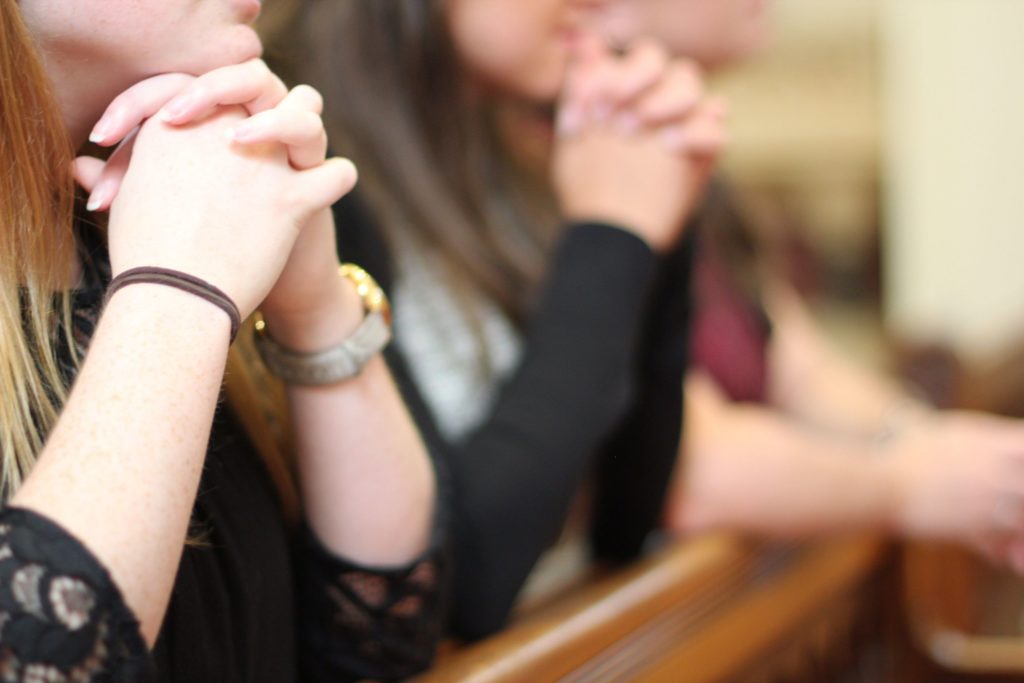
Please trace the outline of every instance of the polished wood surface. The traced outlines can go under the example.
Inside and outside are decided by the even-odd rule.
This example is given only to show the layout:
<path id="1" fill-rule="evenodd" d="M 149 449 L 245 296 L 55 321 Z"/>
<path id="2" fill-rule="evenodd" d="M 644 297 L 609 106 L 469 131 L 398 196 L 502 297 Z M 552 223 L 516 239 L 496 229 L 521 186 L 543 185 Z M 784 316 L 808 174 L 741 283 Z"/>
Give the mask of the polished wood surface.
<path id="1" fill-rule="evenodd" d="M 903 592 L 906 605 L 905 620 L 917 652 L 929 665 L 928 681 L 994 680 L 1001 683 L 1024 682 L 1024 582 L 1008 571 L 993 567 L 968 550 L 948 545 L 917 542 L 905 546 L 903 564 Z M 1014 417 L 1024 417 L 1024 339 L 982 365 L 966 365 L 947 349 L 937 348 L 904 350 L 900 364 L 915 383 L 924 389 L 933 401 L 940 406 L 984 411 Z"/>
<path id="2" fill-rule="evenodd" d="M 449 645 L 433 671 L 418 680 L 427 683 L 499 683 L 648 681 L 656 683 L 804 683 L 837 682 L 907 683 L 1024 682 L 1024 582 L 1008 572 L 991 567 L 964 549 L 931 544 L 893 545 L 869 536 L 790 546 L 757 543 L 734 536 L 714 535 L 675 543 L 628 569 L 595 574 L 573 589 L 517 618 L 510 628 L 485 642 L 463 647 Z M 1024 343 L 1021 351 L 984 373 L 964 370 L 950 354 L 930 350 L 906 365 L 940 405 L 985 409 L 1021 417 L 1024 411 Z"/>
<path id="3" fill-rule="evenodd" d="M 864 596 L 888 584 L 882 575 L 890 556 L 888 546 L 873 537 L 842 540 L 802 547 L 768 546 L 726 536 L 712 536 L 675 544 L 632 568 L 600 578 L 516 622 L 506 631 L 483 643 L 449 652 L 423 682 L 499 683 L 549 681 L 664 681 L 698 683 L 718 681 L 828 681 L 833 669 L 852 667 L 857 655 L 858 628 L 867 607 L 879 603 Z M 881 629 L 873 627 L 867 637 L 875 637 Z M 883 680 L 876 677 L 853 680 Z"/>

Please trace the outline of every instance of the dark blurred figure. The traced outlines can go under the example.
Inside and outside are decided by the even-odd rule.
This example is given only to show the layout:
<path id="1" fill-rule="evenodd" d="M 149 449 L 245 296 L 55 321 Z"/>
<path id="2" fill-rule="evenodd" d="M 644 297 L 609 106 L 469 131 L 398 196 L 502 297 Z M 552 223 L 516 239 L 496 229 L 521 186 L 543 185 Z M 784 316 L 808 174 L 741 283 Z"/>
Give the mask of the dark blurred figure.
<path id="1" fill-rule="evenodd" d="M 699 71 L 650 43 L 615 52 L 581 29 L 594 3 L 568 0 L 344 0 L 309 4 L 284 31 L 279 57 L 296 65 L 291 74 L 321 89 L 333 146 L 356 162 L 361 172 L 360 190 L 338 207 L 340 253 L 377 273 L 394 298 L 396 345 L 388 358 L 423 431 L 449 464 L 454 504 L 454 631 L 470 638 L 500 629 L 538 559 L 563 530 L 574 497 L 595 471 L 593 542 L 598 556 L 620 560 L 637 555 L 648 531 L 657 525 L 679 444 L 688 328 L 690 245 L 683 228 L 698 202 L 723 139 L 721 106 L 704 99 Z M 549 172 L 538 179 L 528 169 L 528 141 L 537 139 Z"/>

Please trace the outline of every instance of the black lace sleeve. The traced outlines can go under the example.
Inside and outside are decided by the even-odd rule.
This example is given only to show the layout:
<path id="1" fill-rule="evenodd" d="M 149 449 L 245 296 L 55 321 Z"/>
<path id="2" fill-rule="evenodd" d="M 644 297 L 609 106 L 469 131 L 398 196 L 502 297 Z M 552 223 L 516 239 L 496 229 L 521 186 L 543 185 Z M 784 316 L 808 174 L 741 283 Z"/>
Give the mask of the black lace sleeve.
<path id="1" fill-rule="evenodd" d="M 362 567 L 333 555 L 306 529 L 299 540 L 297 587 L 300 663 L 303 683 L 322 683 L 364 679 L 399 680 L 424 671 L 432 662 L 441 633 L 446 558 L 437 532 L 431 550 L 405 567 L 385 570 Z"/>
<path id="2" fill-rule="evenodd" d="M 39 515 L 23 509 L 7 508 L 0 511 L 0 680 L 27 683 L 135 683 L 149 679 L 152 673 L 150 658 L 138 624 L 106 570 L 82 544 L 54 523 Z"/>

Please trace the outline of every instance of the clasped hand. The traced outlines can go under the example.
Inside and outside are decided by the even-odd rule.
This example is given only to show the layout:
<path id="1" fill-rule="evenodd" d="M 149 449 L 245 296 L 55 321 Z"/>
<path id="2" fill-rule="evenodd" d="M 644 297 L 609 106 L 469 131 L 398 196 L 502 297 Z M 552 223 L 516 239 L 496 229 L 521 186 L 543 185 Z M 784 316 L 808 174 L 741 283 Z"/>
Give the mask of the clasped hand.
<path id="1" fill-rule="evenodd" d="M 323 102 L 319 93 L 307 85 L 288 90 L 260 59 L 193 76 L 169 73 L 142 81 L 115 98 L 95 126 L 89 140 L 104 147 L 118 146 L 107 161 L 82 156 L 75 160 L 75 178 L 90 194 L 89 211 L 110 211 L 109 243 L 114 274 L 138 266 L 162 266 L 178 269 L 208 280 L 228 293 L 246 316 L 259 306 L 282 318 L 340 301 L 333 224 L 329 207 L 353 188 L 357 177 L 355 167 L 345 159 L 326 159 L 327 137 L 321 117 Z"/>
<path id="2" fill-rule="evenodd" d="M 636 233 L 658 252 L 670 249 L 682 235 L 683 228 L 699 202 L 715 162 L 725 143 L 726 104 L 720 99 L 706 96 L 701 69 L 692 61 L 671 58 L 659 44 L 642 40 L 623 53 L 614 51 L 594 36 L 587 36 L 576 47 L 559 106 L 554 159 L 554 182 L 564 215 L 573 220 L 608 220 Z"/>

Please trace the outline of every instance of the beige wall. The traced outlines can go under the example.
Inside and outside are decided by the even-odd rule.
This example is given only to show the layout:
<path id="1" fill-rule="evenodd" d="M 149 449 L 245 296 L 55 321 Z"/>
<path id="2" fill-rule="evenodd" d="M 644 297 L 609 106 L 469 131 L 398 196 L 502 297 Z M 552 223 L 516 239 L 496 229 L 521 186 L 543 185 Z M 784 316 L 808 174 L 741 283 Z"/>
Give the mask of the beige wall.
<path id="1" fill-rule="evenodd" d="M 1024 332 L 1024 0 L 886 0 L 881 4 L 884 28 L 883 70 L 885 87 L 887 200 L 885 242 L 888 257 L 886 299 L 889 323 L 899 335 L 915 339 L 938 339 L 949 343 L 970 358 L 981 360 Z"/>
<path id="2" fill-rule="evenodd" d="M 716 78 L 715 89 L 726 95 L 732 104 L 731 148 L 726 160 L 726 170 L 741 186 L 771 189 L 782 200 L 806 232 L 804 237 L 829 262 L 863 259 L 875 220 L 874 190 L 878 184 L 879 116 L 877 65 L 877 0 L 775 0 L 772 17 L 774 37 L 761 56 Z"/>

